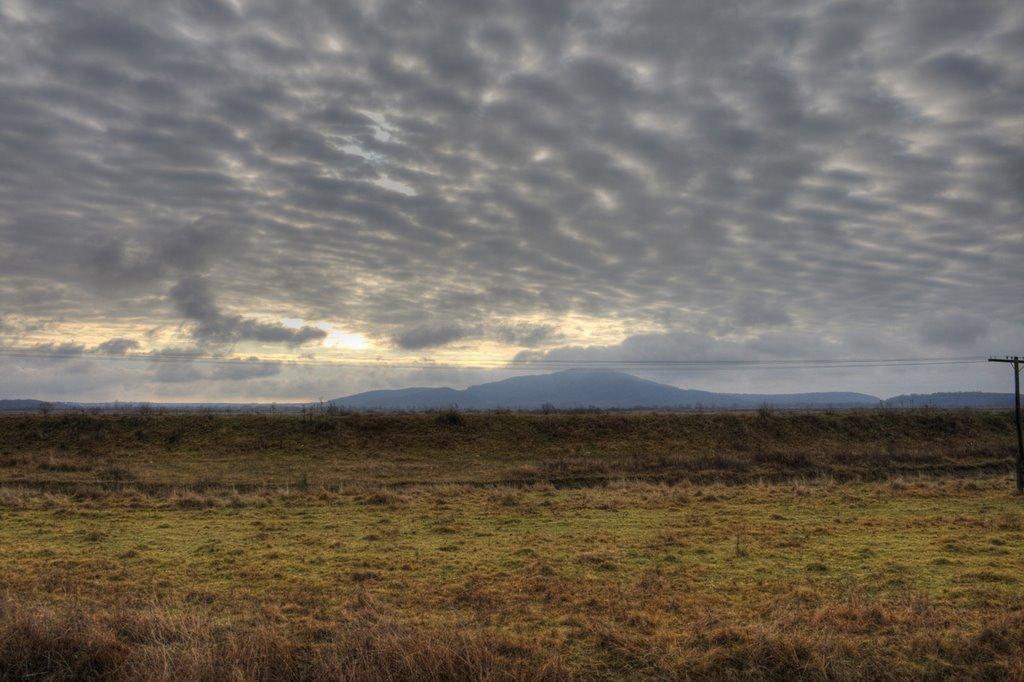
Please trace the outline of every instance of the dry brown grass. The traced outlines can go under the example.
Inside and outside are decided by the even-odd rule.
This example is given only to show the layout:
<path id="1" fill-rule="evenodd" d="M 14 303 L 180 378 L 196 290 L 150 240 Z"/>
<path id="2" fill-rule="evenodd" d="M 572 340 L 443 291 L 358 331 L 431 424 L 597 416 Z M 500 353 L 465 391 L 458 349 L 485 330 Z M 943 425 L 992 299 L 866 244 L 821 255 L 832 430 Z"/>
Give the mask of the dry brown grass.
<path id="1" fill-rule="evenodd" d="M 494 634 L 410 627 L 392 622 L 380 614 L 364 612 L 347 621 L 321 625 L 307 632 L 297 632 L 295 627 L 260 616 L 248 623 L 219 623 L 188 612 L 182 613 L 155 606 L 144 610 L 101 610 L 24 605 L 8 596 L 0 599 L 0 679 L 91 680 L 313 680 L 336 679 L 365 680 L 527 680 L 565 679 L 559 658 L 539 648 L 512 643 Z"/>
<path id="2" fill-rule="evenodd" d="M 22 604 L 9 596 L 0 598 L 0 679 L 102 680 L 410 680 L 537 680 L 629 676 L 662 679 L 846 680 L 945 679 L 1021 679 L 1024 674 L 1024 612 L 997 615 L 986 624 L 964 628 L 948 610 L 935 610 L 926 605 L 829 604 L 815 608 L 790 604 L 745 622 L 725 622 L 713 616 L 695 620 L 676 633 L 659 630 L 654 622 L 634 614 L 627 622 L 586 620 L 581 630 L 615 667 L 604 668 L 605 661 L 574 662 L 563 659 L 552 646 L 508 638 L 492 629 L 419 627 L 399 623 L 370 608 L 355 609 L 338 621 L 297 624 L 261 612 L 243 622 L 217 620 L 178 606 L 104 610 Z M 476 602 L 489 599 L 477 583 L 464 598 Z"/>

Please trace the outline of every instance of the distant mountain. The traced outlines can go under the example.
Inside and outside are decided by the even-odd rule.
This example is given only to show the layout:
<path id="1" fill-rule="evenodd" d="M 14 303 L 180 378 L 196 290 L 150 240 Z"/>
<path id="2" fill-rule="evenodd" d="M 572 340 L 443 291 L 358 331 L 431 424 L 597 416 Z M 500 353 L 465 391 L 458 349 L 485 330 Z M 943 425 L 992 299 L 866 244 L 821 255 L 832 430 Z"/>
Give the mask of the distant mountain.
<path id="1" fill-rule="evenodd" d="M 444 387 L 438 388 L 412 387 L 414 388 L 370 391 L 328 401 L 333 405 L 350 409 L 421 409 L 446 408 L 456 404 L 463 406 L 459 399 L 467 392 Z"/>
<path id="2" fill-rule="evenodd" d="M 599 370 L 567 370 L 545 375 L 519 376 L 458 390 L 447 388 L 415 388 L 366 392 L 329 401 L 338 408 L 372 410 L 399 410 L 440 409 L 455 406 L 461 409 L 538 409 L 547 404 L 562 409 L 588 407 L 609 409 L 695 407 L 744 409 L 769 404 L 781 407 L 864 407 L 879 406 L 881 399 L 866 394 L 842 392 L 774 395 L 766 394 L 730 394 L 684 389 L 639 378 L 622 372 Z"/>
<path id="3" fill-rule="evenodd" d="M 41 406 L 50 404 L 44 401 L 29 399 L 2 399 L 0 402 L 0 411 L 32 411 L 40 409 Z"/>
<path id="4" fill-rule="evenodd" d="M 560 409 L 595 407 L 605 409 L 667 409 L 671 408 L 752 409 L 767 405 L 783 408 L 859 408 L 871 407 L 910 408 L 930 406 L 944 408 L 1012 408 L 1013 394 L 971 392 L 900 395 L 886 400 L 862 393 L 830 392 L 787 394 L 735 394 L 683 389 L 614 371 L 573 369 L 550 374 L 519 376 L 458 390 L 446 387 L 420 387 L 392 390 L 376 390 L 330 400 L 329 404 L 345 409 L 369 411 L 443 409 L 454 407 L 471 410 L 506 409 L 539 409 L 547 405 Z M 133 410 L 145 407 L 171 411 L 268 412 L 299 412 L 319 405 L 307 403 L 237 403 L 47 402 L 28 399 L 0 400 L 0 411 L 17 412 L 37 411 L 45 404 L 56 410 Z"/>
<path id="5" fill-rule="evenodd" d="M 885 400 L 884 404 L 888 407 L 960 407 L 983 408 L 1012 408 L 1014 404 L 1014 395 L 1009 393 L 961 392 L 946 392 L 942 393 L 900 395 Z"/>
<path id="6" fill-rule="evenodd" d="M 88 402 L 52 402 L 30 399 L 0 399 L 0 412 L 21 412 L 40 411 L 44 407 L 55 412 L 81 410 L 116 411 L 130 411 L 149 408 L 170 411 L 193 412 L 201 411 L 240 412 L 299 411 L 308 404 L 296 403 L 279 405 L 272 403 L 162 403 L 142 401 Z"/>

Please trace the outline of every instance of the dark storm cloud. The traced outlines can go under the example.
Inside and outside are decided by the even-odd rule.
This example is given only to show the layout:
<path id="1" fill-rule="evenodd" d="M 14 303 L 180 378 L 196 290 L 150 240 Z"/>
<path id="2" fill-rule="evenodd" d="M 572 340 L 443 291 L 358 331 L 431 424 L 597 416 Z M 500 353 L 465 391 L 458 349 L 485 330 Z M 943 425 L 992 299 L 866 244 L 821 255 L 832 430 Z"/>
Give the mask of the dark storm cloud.
<path id="1" fill-rule="evenodd" d="M 460 326 L 443 324 L 423 324 L 399 333 L 392 339 L 394 344 L 400 348 L 408 350 L 415 350 L 442 346 L 467 337 L 472 332 Z"/>
<path id="2" fill-rule="evenodd" d="M 150 372 L 145 375 L 145 379 L 161 385 L 176 384 L 197 384 L 201 385 L 205 382 L 238 382 L 245 383 L 258 379 L 264 379 L 277 376 L 281 371 L 281 363 L 261 361 L 254 358 L 248 358 L 236 361 L 224 361 L 218 364 L 207 364 L 183 357 L 179 360 L 168 361 L 165 356 L 159 362 L 155 362 Z"/>
<path id="3" fill-rule="evenodd" d="M 245 381 L 257 378 L 273 377 L 281 372 L 281 363 L 259 361 L 257 358 L 249 358 L 237 363 L 226 363 L 216 367 L 207 375 L 210 380 Z"/>
<path id="4" fill-rule="evenodd" d="M 533 347 L 552 343 L 561 340 L 562 336 L 554 325 L 546 324 L 520 323 L 505 323 L 497 326 L 493 335 L 496 339 L 511 346 Z"/>
<path id="5" fill-rule="evenodd" d="M 953 348 L 962 348 L 971 346 L 988 335 L 991 325 L 985 317 L 973 313 L 956 311 L 943 315 L 933 316 L 924 320 L 919 328 L 920 338 L 928 344 Z"/>
<path id="6" fill-rule="evenodd" d="M 906 331 L 885 337 L 887 346 L 908 354 L 920 340 L 953 346 L 961 341 L 922 320 L 963 311 L 1012 326 L 977 333 L 974 344 L 1021 340 L 1024 195 L 1024 7 L 1012 0 L 740 3 L 729 1 L 434 3 L 332 1 L 131 3 L 124 0 L 4 2 L 0 15 L 0 307 L 19 320 L 177 325 L 185 318 L 196 342 L 316 343 L 323 330 L 261 322 L 266 316 L 325 321 L 408 350 L 481 340 L 538 348 L 577 343 L 560 323 L 570 314 L 634 331 L 656 329 L 673 352 L 697 352 L 702 346 L 813 355 L 826 335 L 845 349 L 883 325 Z M 533 330 L 504 321 L 542 319 Z"/>
<path id="7" fill-rule="evenodd" d="M 296 346 L 325 338 L 325 330 L 308 326 L 292 329 L 277 323 L 266 323 L 236 315 L 224 314 L 215 303 L 206 280 L 198 277 L 181 279 L 170 291 L 170 297 L 181 316 L 195 323 L 192 328 L 192 336 L 199 342 L 228 343 L 249 340 L 271 343 L 283 343 Z"/>
<path id="8" fill-rule="evenodd" d="M 138 341 L 134 339 L 124 338 L 112 338 L 96 346 L 94 352 L 113 355 L 123 355 L 132 350 L 138 349 L 140 345 Z"/>
<path id="9" fill-rule="evenodd" d="M 934 81 L 939 85 L 979 93 L 996 86 L 1001 79 L 1001 69 L 981 59 L 967 55 L 949 52 L 931 58 L 922 63 L 920 71 L 925 77 Z"/>
<path id="10" fill-rule="evenodd" d="M 82 359 L 87 351 L 85 345 L 71 341 L 64 341 L 35 344 L 28 348 L 29 354 L 41 356 L 38 361 L 44 368 L 59 368 L 57 372 L 68 372 L 68 364 L 73 364 Z"/>
<path id="11" fill-rule="evenodd" d="M 788 325 L 792 323 L 792 319 L 780 302 L 755 293 L 744 296 L 737 304 L 735 318 L 737 323 L 743 327 L 748 327 Z"/>
<path id="12" fill-rule="evenodd" d="M 393 345 L 406 350 L 415 350 L 440 347 L 457 341 L 468 340 L 483 340 L 492 339 L 511 346 L 532 347 L 557 342 L 563 338 L 554 325 L 522 322 L 507 323 L 503 322 L 490 327 L 478 326 L 465 326 L 441 323 L 431 323 L 415 326 L 403 331 L 392 338 Z"/>
<path id="13" fill-rule="evenodd" d="M 71 341 L 59 343 L 48 343 L 36 344 L 32 349 L 33 351 L 56 358 L 64 358 L 82 355 L 86 350 L 85 346 Z"/>

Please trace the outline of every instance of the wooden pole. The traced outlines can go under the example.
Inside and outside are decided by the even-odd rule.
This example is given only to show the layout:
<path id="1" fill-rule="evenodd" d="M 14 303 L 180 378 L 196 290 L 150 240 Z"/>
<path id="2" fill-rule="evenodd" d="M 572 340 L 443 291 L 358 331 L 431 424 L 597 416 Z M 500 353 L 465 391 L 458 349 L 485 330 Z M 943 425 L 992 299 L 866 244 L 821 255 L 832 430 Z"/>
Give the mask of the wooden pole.
<path id="1" fill-rule="evenodd" d="M 1015 415 L 1018 450 L 1018 454 L 1016 466 L 1016 480 L 1018 493 L 1024 493 L 1024 437 L 1022 437 L 1021 411 L 1020 404 L 1020 361 L 1016 357 L 1013 364 L 1015 383 Z"/>
<path id="2" fill-rule="evenodd" d="M 1000 362 L 1012 364 L 1014 372 L 1014 407 L 1018 454 L 1016 462 L 1016 486 L 1018 493 L 1024 493 L 1024 436 L 1022 436 L 1022 430 L 1020 400 L 1020 372 L 1022 359 L 1018 356 L 1003 358 L 990 358 L 989 362 Z"/>

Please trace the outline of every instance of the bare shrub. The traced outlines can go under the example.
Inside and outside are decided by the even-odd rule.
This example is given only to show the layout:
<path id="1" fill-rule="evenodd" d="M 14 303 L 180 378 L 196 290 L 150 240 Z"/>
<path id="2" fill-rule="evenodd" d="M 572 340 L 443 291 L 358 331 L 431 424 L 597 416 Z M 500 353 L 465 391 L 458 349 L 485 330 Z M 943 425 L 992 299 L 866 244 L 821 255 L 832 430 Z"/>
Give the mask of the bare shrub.
<path id="1" fill-rule="evenodd" d="M 12 509 L 23 509 L 29 507 L 32 497 L 31 492 L 26 490 L 6 487 L 0 487 L 0 507 Z"/>
<path id="2" fill-rule="evenodd" d="M 129 469 L 109 463 L 105 463 L 96 470 L 96 474 L 99 479 L 107 481 L 121 482 L 126 481 L 131 481 L 135 479 L 134 474 Z"/>
<path id="3" fill-rule="evenodd" d="M 465 419 L 460 411 L 454 408 L 451 408 L 438 414 L 436 420 L 439 425 L 455 427 L 461 426 L 465 423 Z"/>
<path id="4" fill-rule="evenodd" d="M 489 491 L 488 498 L 495 504 L 506 507 L 516 507 L 521 504 L 523 495 L 522 491 L 514 488 L 496 488 Z"/>
<path id="5" fill-rule="evenodd" d="M 221 500 L 212 495 L 204 494 L 191 490 L 180 490 L 171 494 L 168 500 L 171 505 L 179 509 L 187 510 L 192 509 L 208 509 L 221 506 Z"/>
<path id="6" fill-rule="evenodd" d="M 36 463 L 36 467 L 40 470 L 50 472 L 83 472 L 92 470 L 94 465 L 90 462 L 83 462 L 50 456 Z"/>
<path id="7" fill-rule="evenodd" d="M 404 496 L 397 492 L 386 489 L 380 489 L 365 496 L 359 499 L 364 504 L 376 506 L 396 507 L 402 504 L 406 501 Z"/>

